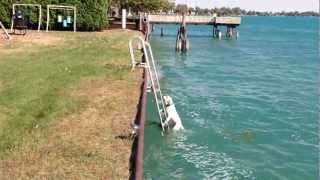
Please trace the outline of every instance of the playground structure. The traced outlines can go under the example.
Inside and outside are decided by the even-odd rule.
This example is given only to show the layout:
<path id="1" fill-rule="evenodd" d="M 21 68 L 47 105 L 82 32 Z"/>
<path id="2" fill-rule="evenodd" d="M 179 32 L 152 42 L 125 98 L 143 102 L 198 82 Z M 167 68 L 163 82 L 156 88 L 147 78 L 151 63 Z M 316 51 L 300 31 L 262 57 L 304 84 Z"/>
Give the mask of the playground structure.
<path id="1" fill-rule="evenodd" d="M 38 18 L 38 32 L 40 32 L 41 25 L 42 15 L 42 8 L 40 4 L 13 4 L 12 7 L 12 14 L 13 14 L 11 22 L 11 32 L 13 31 L 14 25 L 14 16 L 16 13 L 16 7 L 18 6 L 22 6 L 37 7 L 39 9 L 38 13 L 39 11 Z"/>
<path id="2" fill-rule="evenodd" d="M 54 5 L 47 5 L 47 17 L 46 32 L 50 31 L 49 30 L 50 16 L 50 10 L 62 10 L 73 11 L 73 31 L 76 32 L 76 27 L 77 11 L 76 6 L 70 6 Z M 70 18 L 69 23 L 71 23 L 71 19 Z"/>
<path id="3" fill-rule="evenodd" d="M 12 14 L 10 30 L 11 34 L 16 29 L 20 30 L 24 30 L 24 34 L 26 33 L 27 25 L 26 23 L 22 21 L 22 19 L 17 20 L 16 15 L 18 7 L 24 6 L 22 7 L 34 7 L 38 9 L 38 26 L 37 31 L 40 32 L 42 23 L 42 6 L 39 4 L 12 4 Z M 47 5 L 47 17 L 46 32 L 50 31 L 49 30 L 50 16 L 50 10 L 60 10 L 60 9 L 68 11 L 73 11 L 73 31 L 76 32 L 77 13 L 77 9 L 76 6 L 72 6 L 54 5 Z M 0 23 L 0 27 L 4 32 L 7 39 L 11 39 L 12 38 L 2 23 L 1 21 Z M 71 17 L 68 16 L 67 21 L 70 25 L 71 23 Z"/>
<path id="4" fill-rule="evenodd" d="M 1 28 L 4 32 L 7 39 L 10 40 L 12 38 L 7 31 L 3 25 L 1 21 L 0 22 L 0 26 Z"/>

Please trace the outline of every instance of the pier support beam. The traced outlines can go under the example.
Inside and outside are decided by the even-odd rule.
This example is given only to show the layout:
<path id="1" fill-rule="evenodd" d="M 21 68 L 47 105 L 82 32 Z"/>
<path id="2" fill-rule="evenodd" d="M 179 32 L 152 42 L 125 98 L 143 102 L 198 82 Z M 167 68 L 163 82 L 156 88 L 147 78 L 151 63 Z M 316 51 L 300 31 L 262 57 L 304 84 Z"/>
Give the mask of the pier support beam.
<path id="1" fill-rule="evenodd" d="M 176 51 L 183 52 L 187 52 L 189 49 L 189 43 L 187 35 L 187 31 L 186 20 L 185 15 L 183 15 L 182 20 L 181 26 L 179 27 L 177 35 L 176 46 Z"/>
<path id="2" fill-rule="evenodd" d="M 227 26 L 227 30 L 226 35 L 227 38 L 236 38 L 237 39 L 239 35 L 239 33 L 237 31 L 235 26 Z"/>
<path id="3" fill-rule="evenodd" d="M 140 12 L 139 15 L 139 31 L 143 31 L 143 20 L 144 16 L 143 18 L 143 13 Z"/>
<path id="4" fill-rule="evenodd" d="M 145 37 L 145 41 L 148 41 L 149 39 L 150 34 L 151 32 L 150 27 L 151 27 L 148 17 L 148 15 L 146 14 L 142 15 L 141 13 L 140 22 L 141 26 L 141 30 Z"/>
<path id="5" fill-rule="evenodd" d="M 215 24 L 213 27 L 213 37 L 219 39 L 223 38 L 222 37 L 222 34 L 218 27 L 219 26 Z"/>
<path id="6" fill-rule="evenodd" d="M 216 28 L 217 28 L 214 24 L 213 28 L 213 32 L 212 30 L 213 36 L 214 39 L 216 36 Z"/>

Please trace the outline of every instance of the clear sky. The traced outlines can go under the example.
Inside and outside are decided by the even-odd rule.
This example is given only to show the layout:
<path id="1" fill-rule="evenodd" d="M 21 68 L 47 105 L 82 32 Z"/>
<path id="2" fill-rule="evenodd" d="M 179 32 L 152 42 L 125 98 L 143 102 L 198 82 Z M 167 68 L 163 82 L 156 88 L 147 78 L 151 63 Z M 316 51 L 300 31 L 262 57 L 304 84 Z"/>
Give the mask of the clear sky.
<path id="1" fill-rule="evenodd" d="M 176 0 L 176 4 L 187 4 L 190 6 L 194 6 L 196 5 L 202 8 L 224 7 L 239 7 L 243 9 L 249 10 L 268 11 L 311 11 L 319 11 L 319 0 Z"/>

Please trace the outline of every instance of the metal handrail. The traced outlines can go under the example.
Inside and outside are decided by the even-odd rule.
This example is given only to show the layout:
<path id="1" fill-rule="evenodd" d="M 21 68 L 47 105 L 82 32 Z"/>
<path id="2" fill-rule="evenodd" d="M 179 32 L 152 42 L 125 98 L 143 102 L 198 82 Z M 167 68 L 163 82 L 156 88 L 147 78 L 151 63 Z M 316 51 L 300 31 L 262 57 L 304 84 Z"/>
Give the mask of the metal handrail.
<path id="1" fill-rule="evenodd" d="M 141 45 L 143 41 L 141 40 L 143 40 L 140 36 L 137 36 L 133 37 L 133 38 L 129 40 L 128 47 L 130 54 L 132 69 L 133 71 L 135 67 L 143 67 L 147 64 L 145 63 L 136 61 L 134 54 L 134 50 L 133 45 L 134 40 L 137 40 L 141 42 Z"/>

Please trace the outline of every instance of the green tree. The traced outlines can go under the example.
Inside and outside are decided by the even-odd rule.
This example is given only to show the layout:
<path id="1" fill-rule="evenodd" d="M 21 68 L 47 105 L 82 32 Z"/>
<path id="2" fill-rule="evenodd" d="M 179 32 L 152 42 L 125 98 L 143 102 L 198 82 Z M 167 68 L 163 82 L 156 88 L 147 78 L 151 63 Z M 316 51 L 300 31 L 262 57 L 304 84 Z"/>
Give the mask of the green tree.
<path id="1" fill-rule="evenodd" d="M 80 30 L 90 31 L 101 30 L 107 26 L 107 18 L 106 14 L 108 5 L 108 0 L 44 0 L 0 0 L 0 20 L 4 22 L 7 26 L 10 24 L 12 13 L 12 4 L 15 3 L 42 4 L 42 15 L 43 13 L 42 22 L 47 22 L 46 21 L 46 7 L 48 4 L 63 5 L 69 5 L 77 7 L 77 28 Z M 30 24 L 37 24 L 37 13 L 36 9 L 32 8 L 20 8 L 24 10 L 26 17 L 29 17 Z M 63 11 L 50 11 L 50 15 L 54 18 L 56 17 L 57 13 L 66 13 L 63 15 L 67 15 L 67 13 Z M 42 23 L 43 27 L 46 24 Z"/>
<path id="2" fill-rule="evenodd" d="M 195 10 L 193 7 L 192 8 L 191 6 L 188 10 L 188 13 L 191 14 L 196 11 Z"/>
<path id="3" fill-rule="evenodd" d="M 175 8 L 175 7 L 174 3 L 171 3 L 167 0 L 160 0 L 160 7 L 161 11 L 162 11 L 167 13 L 174 10 Z"/>
<path id="4" fill-rule="evenodd" d="M 241 15 L 241 9 L 238 7 L 234 8 L 232 8 L 232 14 L 235 15 Z"/>
<path id="5" fill-rule="evenodd" d="M 195 10 L 195 11 L 197 15 L 201 13 L 201 8 L 200 7 L 196 7 Z"/>
<path id="6" fill-rule="evenodd" d="M 178 4 L 176 7 L 175 12 L 181 14 L 186 14 L 188 11 L 188 6 L 185 4 Z"/>
<path id="7" fill-rule="evenodd" d="M 4 23 L 5 26 L 8 26 L 10 22 L 11 18 L 11 15 L 9 7 L 10 6 L 10 2 L 7 0 L 1 0 L 0 3 L 0 21 Z"/>
<path id="8" fill-rule="evenodd" d="M 109 0 L 111 5 L 117 7 L 121 9 L 129 9 L 129 8 L 134 12 L 153 12 L 162 10 L 166 11 L 169 10 L 172 5 L 167 1 L 169 0 Z"/>

